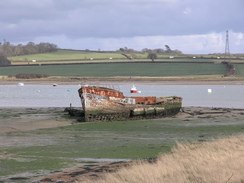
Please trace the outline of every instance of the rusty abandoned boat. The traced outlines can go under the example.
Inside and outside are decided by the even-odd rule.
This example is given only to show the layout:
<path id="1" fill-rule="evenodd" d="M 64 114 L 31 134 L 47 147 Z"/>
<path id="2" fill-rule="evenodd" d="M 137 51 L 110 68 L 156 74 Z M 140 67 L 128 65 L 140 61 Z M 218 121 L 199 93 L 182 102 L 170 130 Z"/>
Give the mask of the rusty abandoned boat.
<path id="1" fill-rule="evenodd" d="M 177 96 L 161 97 L 150 96 L 146 97 L 125 97 L 123 93 L 117 90 L 105 87 L 93 86 L 84 85 L 78 90 L 81 101 L 84 114 L 84 121 L 89 122 L 102 121 L 129 120 L 149 118 L 157 118 L 169 116 L 173 116 L 179 112 L 181 108 L 182 104 L 182 98 Z"/>

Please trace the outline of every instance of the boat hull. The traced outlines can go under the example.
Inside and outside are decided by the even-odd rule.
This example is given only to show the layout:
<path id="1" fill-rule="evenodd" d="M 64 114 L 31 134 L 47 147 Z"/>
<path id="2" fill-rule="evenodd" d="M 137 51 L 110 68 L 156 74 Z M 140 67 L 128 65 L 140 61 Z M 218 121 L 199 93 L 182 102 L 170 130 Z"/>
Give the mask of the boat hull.
<path id="1" fill-rule="evenodd" d="M 175 115 L 180 111 L 182 103 L 182 98 L 174 96 L 172 97 L 163 97 L 159 98 L 153 97 L 126 97 L 120 92 L 116 90 L 107 89 L 105 88 L 93 87 L 82 87 L 79 92 L 84 113 L 84 121 L 88 122 L 107 121 L 115 121 L 130 120 L 158 118 L 166 117 Z"/>

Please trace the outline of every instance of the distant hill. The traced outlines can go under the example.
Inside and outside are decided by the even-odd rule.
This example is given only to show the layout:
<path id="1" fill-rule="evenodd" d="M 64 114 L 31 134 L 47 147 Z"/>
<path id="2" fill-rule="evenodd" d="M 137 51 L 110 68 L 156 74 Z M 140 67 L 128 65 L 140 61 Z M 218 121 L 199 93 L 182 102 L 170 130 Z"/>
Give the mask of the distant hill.
<path id="1" fill-rule="evenodd" d="M 79 50 L 75 50 L 59 49 L 56 51 L 45 53 L 33 54 L 10 57 L 7 58 L 11 61 L 12 65 L 39 64 L 37 65 L 44 64 L 57 64 L 82 63 L 107 62 L 111 63 L 116 62 L 127 62 L 148 61 L 152 61 L 148 57 L 148 52 L 137 52 L 139 51 L 131 52 L 126 52 L 126 57 L 124 52 L 118 51 L 101 51 Z M 157 59 L 155 59 L 155 62 L 160 61 L 171 61 L 169 62 L 179 61 L 186 62 L 184 61 L 203 62 L 209 62 L 213 61 L 215 62 L 219 62 L 223 61 L 224 57 L 223 55 L 194 55 L 184 54 L 172 55 L 168 53 L 162 53 L 157 54 Z M 233 55 L 233 59 L 238 60 L 243 60 L 243 57 L 234 57 Z"/>

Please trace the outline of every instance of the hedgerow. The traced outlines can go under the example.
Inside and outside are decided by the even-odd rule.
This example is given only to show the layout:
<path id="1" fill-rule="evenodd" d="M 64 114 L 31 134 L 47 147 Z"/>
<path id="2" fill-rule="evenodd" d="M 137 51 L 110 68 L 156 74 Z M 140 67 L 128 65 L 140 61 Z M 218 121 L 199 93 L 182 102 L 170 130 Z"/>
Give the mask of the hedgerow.
<path id="1" fill-rule="evenodd" d="M 20 73 L 13 76 L 16 78 L 21 79 L 26 79 L 41 78 L 45 78 L 50 76 L 46 74 L 29 73 Z"/>

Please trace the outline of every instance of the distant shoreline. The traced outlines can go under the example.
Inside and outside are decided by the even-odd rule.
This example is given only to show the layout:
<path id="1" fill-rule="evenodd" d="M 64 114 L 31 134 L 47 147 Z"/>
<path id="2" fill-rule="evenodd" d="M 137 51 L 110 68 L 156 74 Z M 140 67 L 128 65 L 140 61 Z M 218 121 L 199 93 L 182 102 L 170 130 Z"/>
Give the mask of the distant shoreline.
<path id="1" fill-rule="evenodd" d="M 24 80 L 14 79 L 10 80 L 4 79 L 0 80 L 0 85 L 16 85 L 21 82 L 25 84 L 26 85 L 51 85 L 55 84 L 60 85 L 80 85 L 84 84 L 95 85 L 134 85 L 132 84 L 141 85 L 244 85 L 244 80 L 235 78 L 213 79 L 203 79 L 171 78 L 159 78 L 139 77 L 116 77 L 112 78 L 63 78 L 41 79 Z"/>

